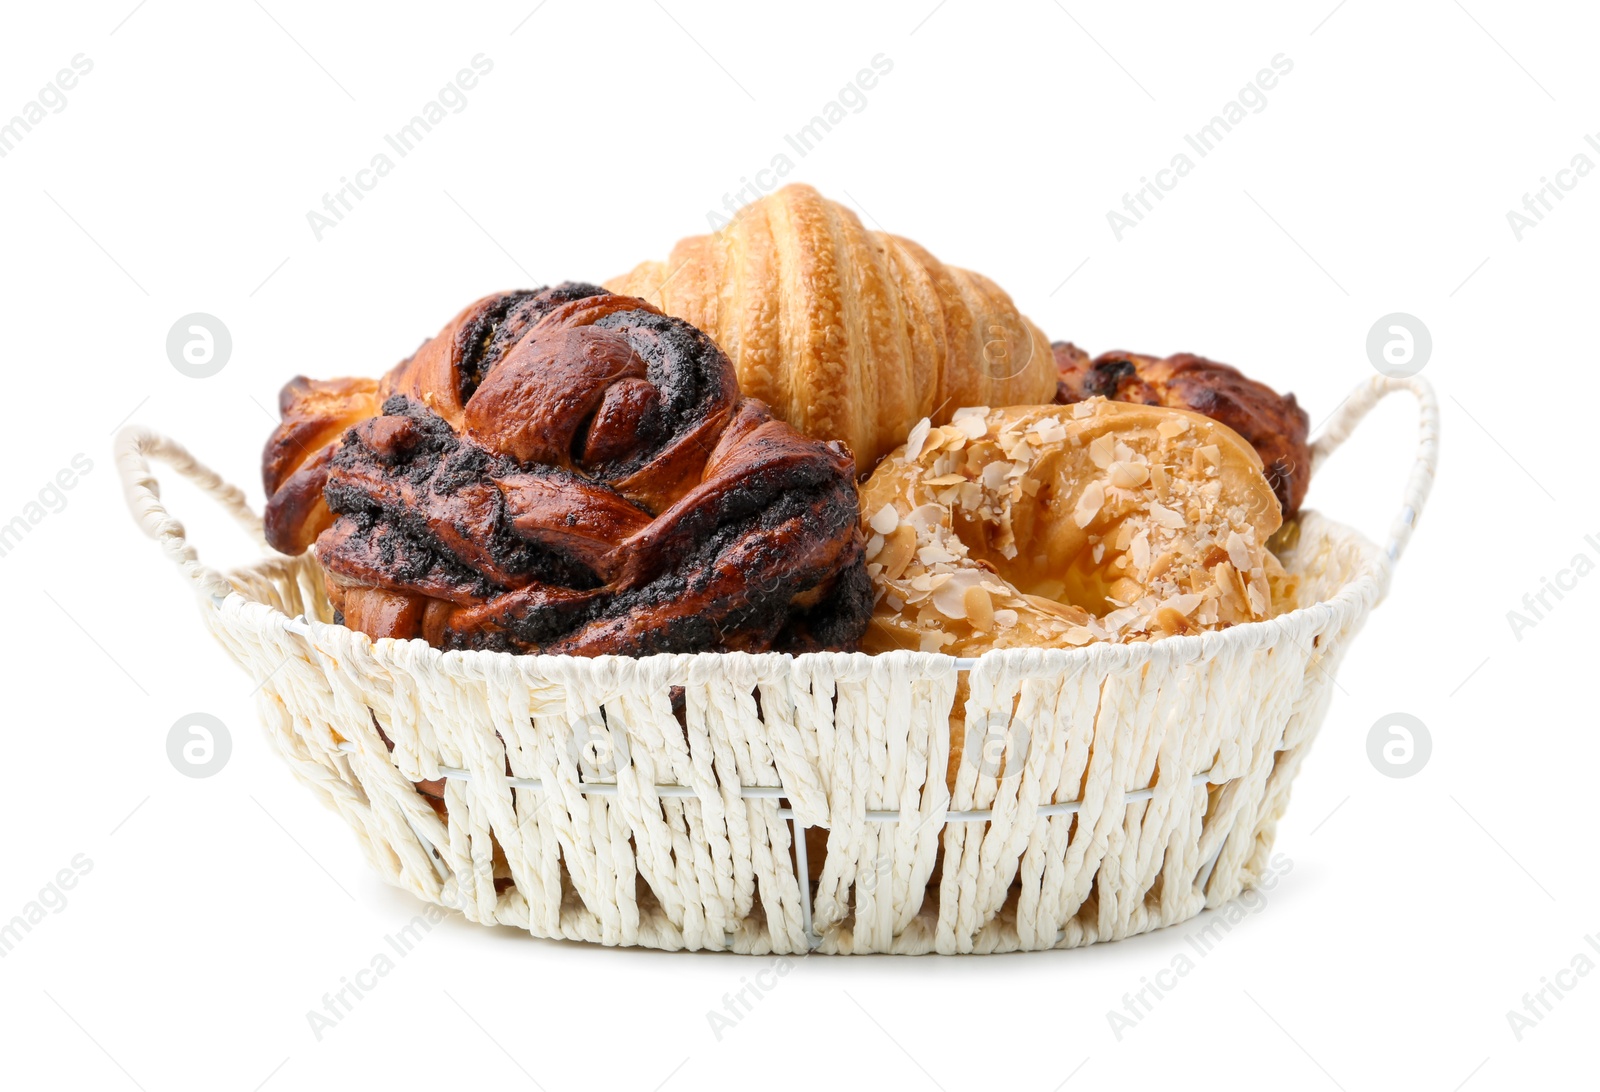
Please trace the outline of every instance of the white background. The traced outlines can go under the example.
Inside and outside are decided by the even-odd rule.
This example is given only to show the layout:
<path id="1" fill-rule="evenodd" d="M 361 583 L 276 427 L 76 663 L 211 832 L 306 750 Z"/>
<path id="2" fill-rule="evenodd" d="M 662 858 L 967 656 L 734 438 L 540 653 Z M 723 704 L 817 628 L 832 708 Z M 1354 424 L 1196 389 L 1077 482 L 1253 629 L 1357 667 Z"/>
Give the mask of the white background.
<path id="1" fill-rule="evenodd" d="M 1595 662 L 1600 575 L 1587 576 L 1518 640 L 1506 615 L 1581 552 L 1600 557 L 1593 487 L 1597 175 L 1587 176 L 1519 242 L 1505 216 L 1600 133 L 1593 9 L 1492 0 L 1201 5 L 1032 0 L 780 5 L 565 1 L 347 8 L 291 0 L 118 3 L 11 7 L 0 40 L 0 119 L 19 109 L 80 52 L 94 70 L 0 162 L 6 401 L 0 523 L 18 514 L 77 452 L 94 468 L 0 565 L 7 587 L 3 920 L 20 911 L 79 853 L 93 868 L 0 964 L 0 1047 L 8 1087 L 204 1089 L 403 1087 L 1032 1089 L 1210 1087 L 1481 1089 L 1591 1083 L 1600 973 L 1584 978 L 1518 1041 L 1506 1018 L 1600 933 L 1594 846 Z M 707 226 L 706 212 L 787 149 L 801 178 L 942 257 L 993 276 L 1048 333 L 1092 350 L 1202 351 L 1296 394 L 1319 422 L 1371 371 L 1364 340 L 1378 316 L 1404 310 L 1426 321 L 1445 418 L 1441 477 L 1393 591 L 1350 652 L 1325 729 L 1299 781 L 1276 847 L 1293 863 L 1264 904 L 1119 1041 L 1105 1015 L 1182 950 L 1193 924 L 1106 947 L 986 959 L 806 959 L 719 1042 L 705 1015 L 769 961 L 582 948 L 448 920 L 319 1042 L 305 1018 L 419 908 L 369 874 L 349 833 L 292 780 L 256 727 L 249 680 L 203 634 L 185 585 L 128 520 L 110 457 L 111 433 L 129 418 L 172 433 L 260 500 L 258 457 L 278 388 L 290 375 L 378 374 L 486 291 L 619 273 Z M 1411 408 L 1384 405 L 1313 486 L 1311 504 L 1380 536 L 1394 512 L 1415 429 Z M 480 52 L 494 70 L 342 223 L 316 240 L 305 216 Z M 1142 223 L 1116 240 L 1105 216 L 1279 53 L 1294 70 Z M 200 310 L 225 321 L 235 347 L 220 375 L 190 380 L 168 363 L 165 336 L 177 317 Z M 168 727 L 199 710 L 230 726 L 232 761 L 205 781 L 179 776 L 165 754 Z M 1368 728 L 1398 710 L 1430 727 L 1432 761 L 1409 779 L 1383 777 L 1366 757 Z M 881 52 L 894 66 L 847 119 L 803 159 L 783 142 Z M 165 493 L 212 563 L 245 561 L 249 548 L 187 487 Z"/>

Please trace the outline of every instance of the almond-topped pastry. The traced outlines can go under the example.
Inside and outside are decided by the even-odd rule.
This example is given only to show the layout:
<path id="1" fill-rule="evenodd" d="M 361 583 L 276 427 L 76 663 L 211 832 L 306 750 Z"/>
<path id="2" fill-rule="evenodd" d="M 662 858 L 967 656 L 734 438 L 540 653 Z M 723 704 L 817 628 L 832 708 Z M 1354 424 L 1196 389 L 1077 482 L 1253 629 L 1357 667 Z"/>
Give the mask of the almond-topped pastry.
<path id="1" fill-rule="evenodd" d="M 862 487 L 861 513 L 868 540 L 866 557 L 878 598 L 863 648 L 874 653 L 902 647 L 971 657 L 993 647 L 1072 647 L 1096 641 L 1136 641 L 1266 619 L 1286 607 L 1294 590 L 1265 543 L 1282 523 L 1279 505 L 1256 452 L 1233 430 L 1196 412 L 1092 399 L 1071 405 L 962 409 L 942 428 L 922 421 Z"/>

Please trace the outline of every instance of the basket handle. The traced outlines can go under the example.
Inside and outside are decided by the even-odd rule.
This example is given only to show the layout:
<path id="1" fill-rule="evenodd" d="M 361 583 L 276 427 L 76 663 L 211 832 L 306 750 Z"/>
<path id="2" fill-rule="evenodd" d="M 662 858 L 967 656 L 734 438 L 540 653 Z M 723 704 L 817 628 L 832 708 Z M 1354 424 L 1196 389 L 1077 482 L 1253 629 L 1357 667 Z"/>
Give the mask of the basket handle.
<path id="1" fill-rule="evenodd" d="M 1384 551 L 1390 571 L 1404 551 L 1430 492 L 1436 472 L 1440 426 L 1439 405 L 1432 385 L 1420 377 L 1394 378 L 1379 375 L 1356 387 L 1338 408 L 1311 447 L 1313 476 L 1329 456 L 1340 447 L 1359 423 L 1380 400 L 1397 391 L 1408 391 L 1419 403 L 1419 444 L 1403 494 L 1403 507 L 1391 526 L 1389 540 Z"/>
<path id="2" fill-rule="evenodd" d="M 136 521 L 148 536 L 155 539 L 200 591 L 219 601 L 233 592 L 233 586 L 222 574 L 200 562 L 193 547 L 188 542 L 183 524 L 170 514 L 161 501 L 159 483 L 151 467 L 151 459 L 167 464 L 219 502 L 261 547 L 268 549 L 261 519 L 250 507 L 243 492 L 193 457 L 180 443 L 137 424 L 120 431 L 113 449 L 129 506 Z"/>

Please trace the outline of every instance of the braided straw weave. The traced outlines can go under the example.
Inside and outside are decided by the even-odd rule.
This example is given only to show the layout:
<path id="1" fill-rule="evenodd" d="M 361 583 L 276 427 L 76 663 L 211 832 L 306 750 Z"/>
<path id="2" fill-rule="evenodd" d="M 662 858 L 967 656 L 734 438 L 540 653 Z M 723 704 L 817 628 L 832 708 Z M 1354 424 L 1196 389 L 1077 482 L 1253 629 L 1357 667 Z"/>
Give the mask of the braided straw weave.
<path id="1" fill-rule="evenodd" d="M 1235 897 L 1262 872 L 1294 777 L 1323 719 L 1346 644 L 1384 593 L 1431 484 L 1437 455 L 1438 407 L 1425 381 L 1376 378 L 1348 397 L 1313 450 L 1320 463 L 1382 396 L 1404 388 L 1421 403 L 1421 446 L 1386 550 L 1309 511 L 1282 561 L 1302 579 L 1304 608 L 1266 622 L 1144 644 L 991 652 L 968 664 L 934 654 L 714 654 L 592 659 L 439 651 L 419 641 L 372 640 L 332 622 L 315 559 L 275 557 L 224 577 L 199 562 L 180 525 L 161 505 L 151 457 L 197 482 L 259 537 L 260 523 L 242 496 L 173 442 L 136 426 L 118 437 L 117 456 L 134 514 L 202 593 L 206 626 L 254 679 L 266 732 L 296 775 L 352 826 L 373 865 L 388 881 L 478 922 L 516 926 L 533 934 L 609 944 L 762 953 L 980 953 L 1078 946 L 1174 924 Z M 444 777 L 447 819 L 440 819 L 412 783 Z M 966 727 L 953 790 L 947 787 L 952 714 Z M 818 871 L 800 828 L 826 831 L 826 855 Z M 673 688 L 682 688 L 682 723 L 673 708 Z M 965 673 L 965 706 L 954 706 Z"/>

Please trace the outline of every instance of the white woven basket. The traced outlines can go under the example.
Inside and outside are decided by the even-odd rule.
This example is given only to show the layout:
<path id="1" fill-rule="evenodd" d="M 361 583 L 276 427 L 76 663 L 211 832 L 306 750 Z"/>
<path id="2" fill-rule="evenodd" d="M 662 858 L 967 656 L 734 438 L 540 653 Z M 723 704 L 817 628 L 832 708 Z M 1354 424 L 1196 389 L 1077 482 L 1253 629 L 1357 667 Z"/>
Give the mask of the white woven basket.
<path id="1" fill-rule="evenodd" d="M 263 725 L 294 773 L 352 826 L 374 867 L 390 882 L 478 922 L 515 926 L 538 936 L 660 948 L 793 953 L 969 953 L 1079 946 L 1174 924 L 1235 897 L 1262 872 L 1294 776 L 1325 715 L 1335 671 L 1349 640 L 1384 593 L 1432 482 L 1437 455 L 1438 405 L 1425 381 L 1375 378 L 1348 397 L 1313 448 L 1319 464 L 1383 395 L 1408 389 L 1421 403 L 1421 445 L 1385 550 L 1311 511 L 1282 561 L 1302 578 L 1304 608 L 1263 623 L 1142 644 L 992 652 L 970 662 L 931 654 L 712 654 L 596 659 L 437 651 L 421 641 L 376 640 L 334 624 L 315 559 L 275 556 L 225 576 L 203 565 L 162 503 L 148 459 L 167 463 L 224 504 L 259 541 L 262 525 L 241 494 L 171 441 L 136 426 L 118 436 L 117 458 L 133 512 L 201 593 L 205 624 L 255 680 Z M 447 818 L 441 819 L 412 783 L 445 777 Z M 952 718 L 967 740 L 950 765 Z M 809 882 L 822 840 L 821 876 Z M 815 828 L 810 854 L 800 828 Z"/>

